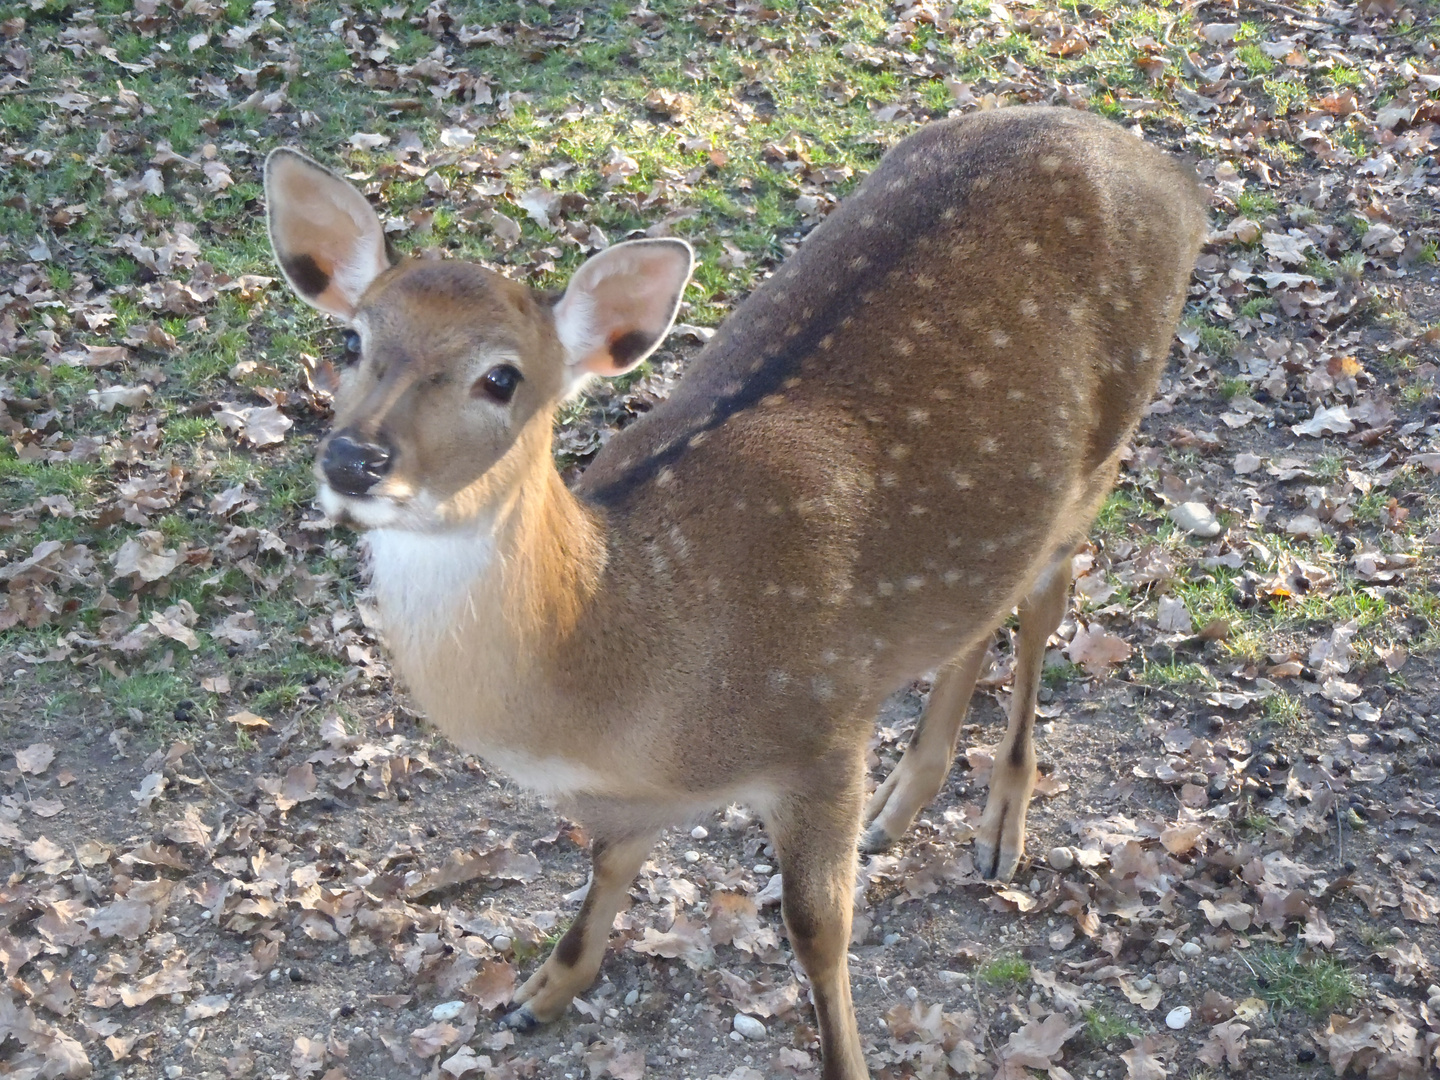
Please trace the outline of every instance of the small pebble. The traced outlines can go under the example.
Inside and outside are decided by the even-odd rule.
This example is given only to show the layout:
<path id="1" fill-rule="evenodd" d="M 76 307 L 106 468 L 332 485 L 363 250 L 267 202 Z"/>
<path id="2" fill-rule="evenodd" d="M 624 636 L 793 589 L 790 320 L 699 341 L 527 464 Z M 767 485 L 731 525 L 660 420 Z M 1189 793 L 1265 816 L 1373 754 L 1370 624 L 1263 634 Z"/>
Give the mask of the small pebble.
<path id="1" fill-rule="evenodd" d="M 897 943 L 901 940 L 901 935 L 893 932 L 892 933 L 886 934 L 883 939 L 883 945 L 887 946 L 891 946 Z"/>
<path id="2" fill-rule="evenodd" d="M 624 1005 L 628 1007 L 632 1007 L 638 1002 L 639 994 L 638 989 L 631 989 L 626 995 L 624 999 Z"/>
<path id="3" fill-rule="evenodd" d="M 502 953 L 509 951 L 512 946 L 512 939 L 506 935 L 498 935 L 490 942 L 496 950 Z"/>
<path id="4" fill-rule="evenodd" d="M 1076 862 L 1074 852 L 1068 847 L 1058 846 L 1049 850 L 1047 860 L 1053 869 L 1063 872 L 1073 867 Z"/>
<path id="5" fill-rule="evenodd" d="M 771 874 L 774 868 L 769 864 L 759 863 L 752 868 L 754 873 L 762 876 Z"/>
<path id="6" fill-rule="evenodd" d="M 464 1009 L 465 1003 L 461 1000 L 454 1000 L 434 1006 L 431 1013 L 432 1019 L 438 1022 L 443 1021 L 450 1021 L 456 1019 Z"/>
<path id="7" fill-rule="evenodd" d="M 690 834 L 693 840 L 705 840 L 708 836 L 708 830 L 703 826 L 697 826 L 692 829 Z"/>
<path id="8" fill-rule="evenodd" d="M 1173 1030 L 1181 1030 L 1190 1022 L 1192 1015 L 1192 1010 L 1187 1006 L 1182 1005 L 1175 1008 L 1168 1013 L 1165 1019 L 1167 1027 Z"/>
<path id="9" fill-rule="evenodd" d="M 767 1032 L 765 1026 L 760 1020 L 743 1013 L 737 1013 L 734 1018 L 733 1025 L 735 1031 L 745 1038 L 753 1040 L 765 1039 Z"/>
<path id="10" fill-rule="evenodd" d="M 698 863 L 701 857 L 698 851 L 693 850 L 689 850 L 684 853 L 684 858 L 687 863 L 694 864 Z"/>
<path id="11" fill-rule="evenodd" d="M 1186 941 L 1180 948 L 1181 955 L 1192 959 L 1200 956 L 1203 952 L 1202 946 L 1196 942 L 1192 941 Z"/>

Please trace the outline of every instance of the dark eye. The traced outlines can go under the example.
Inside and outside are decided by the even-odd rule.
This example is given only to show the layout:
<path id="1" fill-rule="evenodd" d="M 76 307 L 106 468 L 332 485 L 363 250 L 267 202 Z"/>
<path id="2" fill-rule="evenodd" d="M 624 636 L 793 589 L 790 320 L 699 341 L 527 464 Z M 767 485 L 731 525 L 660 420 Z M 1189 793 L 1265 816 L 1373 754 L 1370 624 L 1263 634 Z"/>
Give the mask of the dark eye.
<path id="1" fill-rule="evenodd" d="M 361 341 L 360 336 L 355 330 L 347 330 L 343 337 L 343 348 L 347 359 L 354 359 L 359 357 L 361 353 Z"/>
<path id="2" fill-rule="evenodd" d="M 502 404 L 509 403 L 523 377 L 517 368 L 508 364 L 501 364 L 491 369 L 476 382 L 472 392 L 476 397 L 482 393 Z"/>

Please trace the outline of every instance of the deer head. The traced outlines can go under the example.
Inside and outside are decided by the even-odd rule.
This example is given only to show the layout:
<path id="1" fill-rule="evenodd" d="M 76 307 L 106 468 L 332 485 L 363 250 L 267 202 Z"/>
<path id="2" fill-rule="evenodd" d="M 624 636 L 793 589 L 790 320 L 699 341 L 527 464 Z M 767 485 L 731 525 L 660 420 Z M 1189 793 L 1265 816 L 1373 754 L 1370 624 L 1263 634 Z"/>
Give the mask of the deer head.
<path id="1" fill-rule="evenodd" d="M 316 467 L 322 505 L 331 516 L 364 526 L 429 531 L 471 520 L 497 505 L 531 467 L 548 464 L 554 410 L 592 376 L 616 376 L 634 368 L 662 342 L 673 321 L 694 262 L 690 245 L 675 238 L 618 243 L 584 262 L 561 295 L 540 292 L 475 263 L 438 259 L 391 259 L 380 220 L 363 195 L 346 181 L 295 150 L 276 149 L 265 162 L 269 238 L 286 279 L 299 298 L 343 323 L 347 363 L 336 395 L 334 425 L 320 446 Z"/>

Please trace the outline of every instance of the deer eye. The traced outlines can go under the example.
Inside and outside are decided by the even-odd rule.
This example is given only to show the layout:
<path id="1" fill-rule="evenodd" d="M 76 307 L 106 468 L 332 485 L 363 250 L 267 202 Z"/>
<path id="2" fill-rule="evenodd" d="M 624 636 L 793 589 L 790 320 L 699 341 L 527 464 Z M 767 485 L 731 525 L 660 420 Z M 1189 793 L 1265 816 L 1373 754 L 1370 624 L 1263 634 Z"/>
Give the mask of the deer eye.
<path id="1" fill-rule="evenodd" d="M 510 401 L 524 376 L 511 364 L 501 364 L 492 368 L 476 382 L 472 390 L 472 395 L 477 396 L 483 394 L 504 405 Z"/>
<path id="2" fill-rule="evenodd" d="M 343 347 L 346 358 L 352 360 L 359 357 L 361 353 L 361 339 L 359 333 L 353 330 L 347 330 L 342 337 Z"/>

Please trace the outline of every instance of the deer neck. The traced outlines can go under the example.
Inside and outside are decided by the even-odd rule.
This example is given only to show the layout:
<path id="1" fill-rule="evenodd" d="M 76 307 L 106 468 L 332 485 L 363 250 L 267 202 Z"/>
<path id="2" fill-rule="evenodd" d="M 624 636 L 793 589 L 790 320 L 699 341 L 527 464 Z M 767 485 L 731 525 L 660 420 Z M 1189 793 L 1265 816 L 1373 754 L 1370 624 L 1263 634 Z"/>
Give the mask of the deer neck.
<path id="1" fill-rule="evenodd" d="M 381 529 L 368 533 L 371 573 L 385 634 L 401 677 L 435 724 L 462 745 L 488 743 L 496 723 L 524 723 L 517 702 L 531 700 L 565 652 L 576 647 L 575 628 L 597 594 L 608 547 L 600 521 L 563 484 L 551 460 L 552 428 L 548 415 L 534 419 L 503 460 L 455 501 L 467 508 L 465 515 L 445 531 L 421 533 Z"/>

